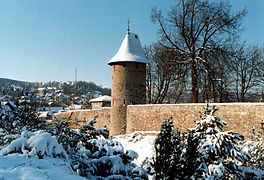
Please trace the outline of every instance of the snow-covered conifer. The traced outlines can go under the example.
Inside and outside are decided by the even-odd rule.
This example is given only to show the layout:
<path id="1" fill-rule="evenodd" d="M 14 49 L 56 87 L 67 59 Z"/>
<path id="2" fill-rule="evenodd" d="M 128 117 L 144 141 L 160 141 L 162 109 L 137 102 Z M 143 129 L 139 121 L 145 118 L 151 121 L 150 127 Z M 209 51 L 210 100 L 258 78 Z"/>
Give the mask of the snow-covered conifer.
<path id="1" fill-rule="evenodd" d="M 226 177 L 235 178 L 241 178 L 243 175 L 240 165 L 246 161 L 250 160 L 250 156 L 245 150 L 244 152 L 238 142 L 242 141 L 244 138 L 243 136 L 235 132 L 231 131 L 223 131 L 223 127 L 227 124 L 214 114 L 216 111 L 215 107 L 211 107 L 207 106 L 204 112 L 201 117 L 196 123 L 196 128 L 192 129 L 191 130 L 194 139 L 198 139 L 197 153 L 199 157 L 197 160 L 200 165 L 197 170 L 199 174 L 196 176 L 203 178 L 212 178 L 217 179 Z"/>
<path id="2" fill-rule="evenodd" d="M 60 158 L 67 159 L 68 157 L 65 151 L 61 145 L 58 142 L 56 138 L 51 136 L 52 135 L 48 133 L 40 130 L 35 132 L 31 132 L 26 130 L 24 130 L 21 134 L 20 138 L 13 140 L 10 144 L 6 146 L 1 149 L 0 154 L 2 156 L 9 154 L 20 153 L 18 154 L 23 154 L 24 156 L 35 157 L 39 159 L 42 159 L 46 157 Z"/>
<path id="3" fill-rule="evenodd" d="M 120 177 L 124 179 L 148 179 L 146 171 L 132 162 L 138 156 L 137 153 L 131 150 L 125 151 L 122 145 L 117 141 L 110 139 L 108 139 L 109 135 L 109 130 L 105 128 L 96 129 L 94 126 L 96 122 L 96 118 L 93 118 L 92 120 L 84 124 L 78 131 L 69 129 L 69 123 L 66 121 L 58 121 L 48 128 L 48 132 L 57 137 L 58 141 L 62 144 L 66 151 L 70 159 L 72 168 L 80 175 L 88 178 L 89 179 L 98 179 Z"/>
<path id="4" fill-rule="evenodd" d="M 153 165 L 155 172 L 156 179 L 210 179 L 233 178 L 243 178 L 244 175 L 243 170 L 243 163 L 249 160 L 250 156 L 248 152 L 243 150 L 239 143 L 245 138 L 243 136 L 235 132 L 229 131 L 223 131 L 223 127 L 227 124 L 214 114 L 217 109 L 207 106 L 197 122 L 195 128 L 190 129 L 188 133 L 184 135 L 177 130 L 173 130 L 173 122 L 171 118 L 162 125 L 161 131 L 155 142 L 156 158 L 155 156 Z"/>
<path id="5" fill-rule="evenodd" d="M 157 138 L 155 142 L 155 149 L 156 155 L 154 159 L 153 165 L 155 173 L 155 178 L 158 179 L 168 179 L 181 178 L 183 174 L 182 159 L 184 145 L 183 147 L 183 137 L 182 133 L 178 130 L 174 130 L 174 126 L 172 118 L 163 123 L 162 126 L 160 133 Z"/>
<path id="6" fill-rule="evenodd" d="M 41 126 L 43 122 L 39 119 L 36 111 L 32 106 L 30 101 L 23 101 L 19 102 L 19 101 L 16 103 L 12 102 L 8 102 L 0 105 L 0 127 L 3 131 L 2 132 L 6 134 L 19 134 L 25 129 L 34 131 L 40 129 Z M 5 144 L 0 144 L 3 145 Z"/>

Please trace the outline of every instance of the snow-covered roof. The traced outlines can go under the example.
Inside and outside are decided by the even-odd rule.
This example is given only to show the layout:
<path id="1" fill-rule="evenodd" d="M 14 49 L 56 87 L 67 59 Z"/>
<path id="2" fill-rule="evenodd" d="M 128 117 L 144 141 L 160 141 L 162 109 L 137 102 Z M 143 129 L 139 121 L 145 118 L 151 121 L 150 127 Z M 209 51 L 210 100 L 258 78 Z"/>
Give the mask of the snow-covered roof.
<path id="1" fill-rule="evenodd" d="M 47 111 L 43 112 L 40 112 L 39 117 L 40 118 L 47 118 L 49 114 L 49 112 Z"/>
<path id="2" fill-rule="evenodd" d="M 112 57 L 108 63 L 110 65 L 120 62 L 135 62 L 144 63 L 148 63 L 148 60 L 147 60 L 143 51 L 141 45 L 138 35 L 133 33 L 127 33 L 117 53 Z"/>
<path id="3" fill-rule="evenodd" d="M 101 96 L 90 100 L 89 102 L 111 102 L 111 97 L 107 95 L 103 95 L 105 96 Z"/>
<path id="4" fill-rule="evenodd" d="M 2 100 L 1 105 L 6 105 L 10 104 L 12 107 L 16 108 L 17 107 L 14 101 L 3 101 Z"/>

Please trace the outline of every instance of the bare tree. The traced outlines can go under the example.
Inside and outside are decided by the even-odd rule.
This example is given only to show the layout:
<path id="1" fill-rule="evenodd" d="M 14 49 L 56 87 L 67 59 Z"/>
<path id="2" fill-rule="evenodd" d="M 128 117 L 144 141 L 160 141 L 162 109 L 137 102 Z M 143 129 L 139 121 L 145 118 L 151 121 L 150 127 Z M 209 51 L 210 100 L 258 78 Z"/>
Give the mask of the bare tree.
<path id="1" fill-rule="evenodd" d="M 181 59 L 177 58 L 171 59 L 176 63 L 185 64 L 190 69 L 191 79 L 191 102 L 198 102 L 199 90 L 198 81 L 199 83 L 199 68 L 200 64 L 210 64 L 211 59 L 204 58 L 205 54 L 212 51 L 217 51 L 222 52 L 223 47 L 231 40 L 234 40 L 236 34 L 240 29 L 240 20 L 246 13 L 245 9 L 234 14 L 231 12 L 231 8 L 227 1 L 216 2 L 218 1 L 198 0 L 179 0 L 179 3 L 169 11 L 167 18 L 163 18 L 161 11 L 153 8 L 151 15 L 152 22 L 159 24 L 159 44 L 166 48 L 178 52 L 175 54 L 181 54 Z"/>
<path id="2" fill-rule="evenodd" d="M 185 82 L 186 68 L 180 64 L 175 64 L 170 60 L 175 59 L 175 55 L 177 58 L 176 52 L 155 44 L 145 48 L 145 53 L 150 62 L 148 66 L 147 77 L 147 95 L 149 103 L 176 103 L 179 99 L 182 94 L 185 87 Z"/>
<path id="3" fill-rule="evenodd" d="M 261 85 L 260 82 L 261 78 L 263 78 L 263 74 L 264 72 L 262 68 L 264 62 L 263 57 L 263 49 L 257 46 L 249 47 L 244 44 L 237 49 L 236 55 L 231 58 L 231 67 L 233 68 L 234 74 L 233 72 L 234 78 L 234 88 L 236 93 L 237 101 L 243 102 L 246 100 L 245 97 L 248 92 L 254 88 L 255 88 Z"/>
<path id="4" fill-rule="evenodd" d="M 262 87 L 262 92 L 263 92 L 262 94 L 264 95 L 263 84 L 264 86 L 264 46 L 260 47 L 258 47 L 259 49 L 260 54 L 261 52 L 261 59 L 263 59 L 259 61 L 261 62 L 259 62 L 257 67 L 258 75 L 258 82 Z"/>
<path id="5" fill-rule="evenodd" d="M 199 84 L 203 87 L 200 87 L 203 101 L 212 102 L 223 102 L 230 101 L 229 96 L 230 87 L 232 83 L 232 78 L 230 78 L 230 73 L 233 69 L 230 66 L 228 61 L 233 53 L 232 51 L 226 49 L 222 53 L 218 51 L 211 51 L 204 55 L 204 59 L 206 60 L 206 63 L 199 64 L 200 75 L 200 79 Z"/>

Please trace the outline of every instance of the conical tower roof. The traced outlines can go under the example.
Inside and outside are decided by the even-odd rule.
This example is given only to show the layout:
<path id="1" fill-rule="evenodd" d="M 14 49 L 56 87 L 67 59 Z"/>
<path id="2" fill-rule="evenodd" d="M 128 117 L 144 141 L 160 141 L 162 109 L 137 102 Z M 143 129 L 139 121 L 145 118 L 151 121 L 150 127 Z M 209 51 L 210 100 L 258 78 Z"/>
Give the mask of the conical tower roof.
<path id="1" fill-rule="evenodd" d="M 125 62 L 133 62 L 144 63 L 148 63 L 148 60 L 147 60 L 143 51 L 141 45 L 138 35 L 133 33 L 128 32 L 125 37 L 117 53 L 112 57 L 108 63 L 110 65 L 112 65 L 116 63 Z"/>

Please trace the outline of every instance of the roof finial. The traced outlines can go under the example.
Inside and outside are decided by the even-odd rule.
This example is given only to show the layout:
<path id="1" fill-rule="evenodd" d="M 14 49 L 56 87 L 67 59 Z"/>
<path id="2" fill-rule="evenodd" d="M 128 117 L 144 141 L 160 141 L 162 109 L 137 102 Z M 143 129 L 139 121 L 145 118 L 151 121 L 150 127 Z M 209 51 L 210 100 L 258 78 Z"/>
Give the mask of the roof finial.
<path id="1" fill-rule="evenodd" d="M 129 35 L 130 31 L 130 20 L 129 17 L 127 23 L 128 23 L 128 27 L 127 30 Z"/>

